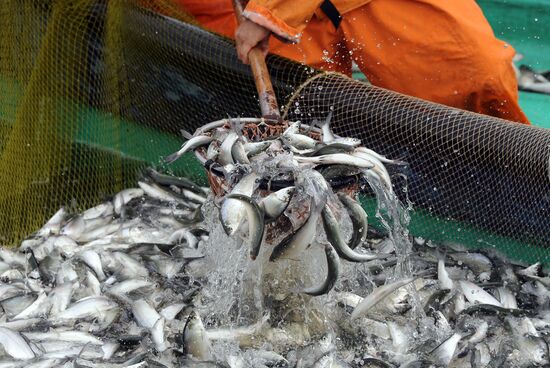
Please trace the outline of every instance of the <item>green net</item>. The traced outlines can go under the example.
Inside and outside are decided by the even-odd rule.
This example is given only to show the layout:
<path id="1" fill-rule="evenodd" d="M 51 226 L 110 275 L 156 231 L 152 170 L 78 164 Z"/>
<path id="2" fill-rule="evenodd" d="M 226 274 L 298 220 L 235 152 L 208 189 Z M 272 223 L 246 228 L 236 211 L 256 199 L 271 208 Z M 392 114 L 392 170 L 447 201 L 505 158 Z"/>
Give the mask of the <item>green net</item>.
<path id="1" fill-rule="evenodd" d="M 191 155 L 169 167 L 163 167 L 162 158 L 178 149 L 182 142 L 180 129 L 192 130 L 209 122 L 230 116 L 256 116 L 260 114 L 253 80 L 248 67 L 237 60 L 232 42 L 214 35 L 194 25 L 193 20 L 167 1 L 137 0 L 4 0 L 0 6 L 0 22 L 4 31 L 0 39 L 0 239 L 3 245 L 13 245 L 37 229 L 63 205 L 77 211 L 92 206 L 125 187 L 133 186 L 142 169 L 150 165 L 206 184 L 204 170 Z M 325 117 L 329 110 L 334 110 L 334 127 L 340 135 L 361 137 L 365 145 L 391 157 L 405 159 L 410 165 L 392 176 L 399 188 L 404 186 L 400 178 L 408 177 L 408 193 L 400 192 L 402 201 L 410 200 L 415 208 L 410 233 L 438 240 L 497 247 L 518 259 L 545 261 L 549 253 L 545 247 L 550 240 L 550 185 L 548 167 L 550 136 L 546 130 L 516 125 L 403 96 L 334 74 L 326 73 L 274 56 L 268 56 L 268 64 L 278 99 L 290 118 L 305 122 Z"/>

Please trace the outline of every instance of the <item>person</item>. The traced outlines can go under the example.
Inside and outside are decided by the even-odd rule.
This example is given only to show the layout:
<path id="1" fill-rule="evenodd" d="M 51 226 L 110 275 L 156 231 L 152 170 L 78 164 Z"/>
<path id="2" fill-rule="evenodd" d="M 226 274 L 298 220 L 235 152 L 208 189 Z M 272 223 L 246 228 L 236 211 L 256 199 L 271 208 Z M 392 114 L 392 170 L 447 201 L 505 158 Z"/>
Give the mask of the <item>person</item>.
<path id="1" fill-rule="evenodd" d="M 207 29 L 235 39 L 238 56 L 243 62 L 248 63 L 248 53 L 252 47 L 259 46 L 265 53 L 270 52 L 321 69 L 351 75 L 352 61 L 356 64 L 372 84 L 401 93 L 446 105 L 522 123 L 530 124 L 519 105 L 517 82 L 512 62 L 515 51 L 510 45 L 496 38 L 489 24 L 475 0 L 445 1 L 435 0 L 302 0 L 298 2 L 289 0 L 250 0 L 244 10 L 245 21 L 237 27 L 231 0 L 173 0 Z"/>

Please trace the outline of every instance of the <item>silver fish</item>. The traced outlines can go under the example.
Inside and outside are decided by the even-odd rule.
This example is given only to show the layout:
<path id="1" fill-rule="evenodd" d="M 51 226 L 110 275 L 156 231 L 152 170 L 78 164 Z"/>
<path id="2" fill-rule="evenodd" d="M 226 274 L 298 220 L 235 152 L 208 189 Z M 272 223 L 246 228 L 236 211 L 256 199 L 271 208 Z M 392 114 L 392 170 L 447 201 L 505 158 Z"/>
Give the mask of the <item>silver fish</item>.
<path id="1" fill-rule="evenodd" d="M 187 152 L 210 143 L 214 138 L 210 136 L 200 135 L 194 137 L 186 142 L 178 151 L 167 156 L 164 161 L 169 164 L 175 161 L 181 157 L 181 156 Z"/>
<path id="2" fill-rule="evenodd" d="M 51 304 L 46 293 L 45 292 L 41 292 L 33 303 L 26 308 L 14 317 L 13 316 L 13 320 L 22 319 L 27 319 L 36 317 L 40 317 L 47 316 L 51 308 Z"/>
<path id="3" fill-rule="evenodd" d="M 51 217 L 41 229 L 37 231 L 36 236 L 41 237 L 45 237 L 49 236 L 53 234 L 59 234 L 60 229 L 63 221 L 67 214 L 66 208 L 62 207 Z"/>
<path id="4" fill-rule="evenodd" d="M 295 122 L 292 122 L 285 130 L 283 133 L 283 135 L 296 134 L 298 134 L 300 130 L 301 124 L 300 120 Z"/>
<path id="5" fill-rule="evenodd" d="M 115 195 L 113 199 L 114 213 L 118 215 L 122 213 L 123 209 L 132 199 L 141 197 L 146 193 L 140 188 L 129 188 L 121 191 Z"/>
<path id="6" fill-rule="evenodd" d="M 347 154 L 340 153 L 338 154 L 334 154 L 324 155 L 312 157 L 294 157 L 300 163 L 310 163 L 316 165 L 346 165 L 364 169 L 370 169 L 374 167 L 374 164 L 359 157 L 352 156 Z"/>
<path id="7" fill-rule="evenodd" d="M 268 149 L 271 145 L 273 141 L 267 140 L 266 141 L 254 142 L 246 142 L 244 145 L 244 149 L 248 157 L 251 157 L 256 155 Z"/>
<path id="8" fill-rule="evenodd" d="M 446 289 L 450 290 L 453 289 L 453 282 L 448 273 L 445 267 L 444 257 L 440 257 L 438 260 L 438 278 L 441 289 Z"/>
<path id="9" fill-rule="evenodd" d="M 355 149 L 357 152 L 361 152 L 375 158 L 381 162 L 386 164 L 403 165 L 405 164 L 405 162 L 396 160 L 391 160 L 382 155 L 381 155 L 374 151 L 365 147 L 358 147 Z"/>
<path id="10" fill-rule="evenodd" d="M 299 255 L 313 242 L 316 232 L 318 219 L 319 219 L 321 211 L 313 206 L 313 200 L 309 216 L 307 220 L 303 226 L 295 232 L 291 233 L 278 244 L 274 248 L 270 257 L 270 261 L 274 261 L 281 257 L 288 258 L 293 258 Z"/>
<path id="11" fill-rule="evenodd" d="M 121 252 L 113 252 L 112 255 L 114 259 L 120 266 L 116 272 L 116 274 L 125 279 L 128 278 L 139 278 L 137 277 L 146 278 L 149 276 L 149 272 L 143 264 L 135 259 L 131 256 L 125 253 Z"/>
<path id="12" fill-rule="evenodd" d="M 337 195 L 340 201 L 345 207 L 352 222 L 353 229 L 352 232 L 352 236 L 349 242 L 349 248 L 354 249 L 361 244 L 365 242 L 367 236 L 368 224 L 368 219 L 367 215 L 365 211 L 361 205 L 346 194 L 342 192 L 338 192 Z"/>
<path id="13" fill-rule="evenodd" d="M 197 237 L 193 235 L 189 229 L 185 228 L 182 229 L 176 230 L 170 237 L 168 241 L 172 244 L 180 244 L 183 239 L 186 243 L 188 247 L 196 249 L 198 247 L 199 239 L 197 239 Z"/>
<path id="14" fill-rule="evenodd" d="M 215 161 L 218 158 L 220 150 L 220 143 L 217 141 L 212 141 L 208 147 L 206 155 L 206 159 Z"/>
<path id="15" fill-rule="evenodd" d="M 95 251 L 91 250 L 86 250 L 78 254 L 78 258 L 82 260 L 90 269 L 94 271 L 99 281 L 105 280 L 106 276 L 103 270 L 101 260 L 99 256 Z"/>
<path id="16" fill-rule="evenodd" d="M 317 286 L 313 286 L 308 288 L 303 289 L 302 292 L 309 295 L 316 296 L 327 294 L 334 286 L 339 276 L 340 272 L 340 265 L 339 258 L 337 253 L 330 243 L 324 243 L 324 249 L 326 257 L 327 263 L 327 276 L 324 281 L 324 282 Z"/>
<path id="17" fill-rule="evenodd" d="M 206 335 L 209 340 L 225 340 L 240 341 L 244 338 L 248 337 L 252 337 L 258 334 L 265 328 L 270 317 L 270 314 L 265 314 L 258 322 L 250 326 L 243 327 L 227 328 L 222 328 L 212 329 L 206 330 Z"/>
<path id="18" fill-rule="evenodd" d="M 312 138 L 302 134 L 295 134 L 289 133 L 289 134 L 281 136 L 281 140 L 288 146 L 292 147 L 298 150 L 310 150 L 315 148 L 317 141 Z"/>
<path id="19" fill-rule="evenodd" d="M 110 202 L 106 202 L 98 205 L 94 207 L 88 209 L 83 212 L 82 211 L 81 217 L 85 220 L 89 220 L 94 219 L 100 217 L 105 217 L 112 216 L 114 212 L 114 207 L 112 203 Z"/>
<path id="20" fill-rule="evenodd" d="M 51 317 L 56 321 L 92 318 L 103 317 L 104 312 L 118 309 L 118 305 L 109 298 L 102 296 L 94 296 L 81 299 L 71 305 L 65 310 L 58 313 Z"/>
<path id="21" fill-rule="evenodd" d="M 239 194 L 230 194 L 225 198 L 241 201 L 244 205 L 248 216 L 249 232 L 249 238 L 250 256 L 252 260 L 255 260 L 259 253 L 263 238 L 265 225 L 264 222 L 264 213 L 263 211 L 254 200 L 247 196 Z"/>
<path id="22" fill-rule="evenodd" d="M 227 235 L 232 236 L 236 233 L 246 214 L 246 210 L 243 203 L 235 199 L 225 199 L 220 210 L 220 220 Z M 250 173 L 241 179 L 235 186 L 231 192 L 231 194 L 240 194 L 251 197 L 255 188 L 258 175 L 254 173 Z"/>
<path id="23" fill-rule="evenodd" d="M 143 191 L 150 197 L 158 199 L 162 201 L 171 202 L 184 203 L 181 198 L 178 198 L 175 194 L 164 189 L 155 184 L 149 184 L 141 181 L 137 183 Z"/>
<path id="24" fill-rule="evenodd" d="M 47 332 L 26 332 L 22 333 L 25 337 L 32 341 L 46 341 L 50 340 L 59 341 L 72 342 L 82 344 L 103 345 L 103 341 L 96 337 L 92 335 L 85 332 L 79 331 L 51 330 Z"/>
<path id="25" fill-rule="evenodd" d="M 165 338 L 164 328 L 165 326 L 165 322 L 164 318 L 160 317 L 150 329 L 152 339 L 155 344 L 156 350 L 160 352 L 165 351 L 168 347 Z"/>
<path id="26" fill-rule="evenodd" d="M 354 310 L 351 315 L 351 319 L 353 320 L 367 314 L 370 309 L 392 293 L 396 290 L 414 281 L 416 277 L 409 277 L 374 289 L 368 296 L 364 298 L 361 302 Z"/>
<path id="27" fill-rule="evenodd" d="M 70 302 L 74 287 L 72 283 L 67 282 L 58 285 L 52 290 L 48 296 L 49 302 L 51 305 L 50 314 L 54 315 L 66 310 Z"/>
<path id="28" fill-rule="evenodd" d="M 144 288 L 148 288 L 154 286 L 154 283 L 143 279 L 129 279 L 121 282 L 117 283 L 108 289 L 109 294 L 110 293 L 123 295 L 134 291 L 140 289 Z"/>
<path id="29" fill-rule="evenodd" d="M 250 164 L 247 154 L 243 145 L 238 139 L 233 145 L 232 149 L 231 147 L 231 152 L 233 159 L 234 162 L 240 164 Z"/>
<path id="30" fill-rule="evenodd" d="M 210 342 L 199 315 L 194 311 L 192 311 L 189 316 L 185 325 L 183 333 L 183 341 L 187 353 L 196 359 L 203 361 L 212 360 L 211 348 Z"/>
<path id="31" fill-rule="evenodd" d="M 500 302 L 504 308 L 511 309 L 518 309 L 518 306 L 516 298 L 509 288 L 508 288 L 504 286 L 497 289 L 499 297 Z"/>
<path id="32" fill-rule="evenodd" d="M 0 327 L 0 343 L 6 353 L 15 359 L 27 360 L 35 358 L 35 354 L 29 345 L 21 335 L 20 333 L 12 331 L 4 327 Z"/>
<path id="33" fill-rule="evenodd" d="M 176 318 L 176 317 L 183 309 L 186 305 L 187 304 L 181 303 L 176 303 L 167 306 L 162 309 L 159 314 L 167 321 L 170 321 Z"/>
<path id="34" fill-rule="evenodd" d="M 316 125 L 320 127 L 322 132 L 322 142 L 325 143 L 329 143 L 335 140 L 336 140 L 336 138 L 330 128 L 330 124 L 333 116 L 333 110 L 331 110 L 328 115 L 326 119 L 322 122 L 318 122 L 314 125 Z"/>
<path id="35" fill-rule="evenodd" d="M 387 170 L 381 161 L 374 157 L 359 151 L 351 154 L 352 156 L 360 158 L 372 164 L 372 168 L 368 169 L 373 171 L 377 174 L 381 181 L 384 187 L 388 191 L 392 191 L 393 189 L 390 176 Z"/>
<path id="36" fill-rule="evenodd" d="M 467 300 L 471 303 L 488 304 L 493 305 L 498 307 L 502 307 L 502 304 L 495 298 L 487 292 L 480 287 L 466 280 L 459 280 L 458 283 L 463 293 Z"/>
<path id="37" fill-rule="evenodd" d="M 221 144 L 220 148 L 220 152 L 218 158 L 218 162 L 222 165 L 234 164 L 235 162 L 232 154 L 233 146 L 237 142 L 239 138 L 237 132 L 231 131 Z"/>
<path id="38" fill-rule="evenodd" d="M 322 214 L 323 224 L 328 241 L 332 244 L 340 257 L 351 262 L 364 262 L 387 257 L 387 254 L 380 255 L 364 253 L 359 253 L 350 248 L 343 238 L 340 232 L 340 226 L 337 220 L 329 206 L 325 205 Z"/>
<path id="39" fill-rule="evenodd" d="M 474 344 L 482 341 L 486 338 L 489 327 L 488 323 L 486 321 L 482 321 L 477 325 L 475 329 L 475 333 L 468 338 L 468 342 Z"/>
<path id="40" fill-rule="evenodd" d="M 101 295 L 101 285 L 99 281 L 92 272 L 88 271 L 86 273 L 86 283 L 89 297 L 90 296 L 97 296 Z"/>
<path id="41" fill-rule="evenodd" d="M 154 308 L 147 303 L 144 299 L 140 299 L 132 303 L 132 312 L 134 315 L 138 324 L 144 327 L 149 329 L 153 328 L 155 324 L 161 317 Z"/>
<path id="42" fill-rule="evenodd" d="M 462 338 L 462 334 L 456 333 L 442 343 L 430 353 L 434 358 L 437 363 L 447 366 L 449 365 L 453 358 L 459 342 Z"/>
<path id="43" fill-rule="evenodd" d="M 274 220 L 278 218 L 286 209 L 295 190 L 295 186 L 289 186 L 291 187 L 284 188 L 270 194 L 262 199 L 261 206 L 263 207 L 266 219 L 270 220 Z"/>

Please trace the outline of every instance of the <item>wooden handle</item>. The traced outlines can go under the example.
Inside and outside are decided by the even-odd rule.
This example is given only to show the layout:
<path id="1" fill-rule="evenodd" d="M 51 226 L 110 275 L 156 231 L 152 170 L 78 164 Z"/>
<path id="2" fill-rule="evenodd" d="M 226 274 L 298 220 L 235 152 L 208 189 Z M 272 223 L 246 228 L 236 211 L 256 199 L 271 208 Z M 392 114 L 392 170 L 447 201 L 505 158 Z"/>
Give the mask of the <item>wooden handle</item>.
<path id="1" fill-rule="evenodd" d="M 281 117 L 274 91 L 263 53 L 258 47 L 254 47 L 249 52 L 248 56 L 259 98 L 259 102 L 262 115 L 265 118 L 271 120 L 281 121 Z M 243 6 L 240 0 L 233 0 L 233 4 L 238 24 L 241 24 L 245 19 L 243 15 Z"/>

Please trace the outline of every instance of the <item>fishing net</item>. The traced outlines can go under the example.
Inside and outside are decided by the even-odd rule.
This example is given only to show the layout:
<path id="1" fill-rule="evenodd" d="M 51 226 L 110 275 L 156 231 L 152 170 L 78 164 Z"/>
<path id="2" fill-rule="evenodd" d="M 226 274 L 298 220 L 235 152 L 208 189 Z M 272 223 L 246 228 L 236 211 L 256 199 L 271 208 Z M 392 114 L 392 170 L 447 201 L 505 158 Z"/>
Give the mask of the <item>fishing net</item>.
<path id="1" fill-rule="evenodd" d="M 93 205 L 125 187 L 133 186 L 142 169 L 151 165 L 172 173 L 187 176 L 205 185 L 205 172 L 191 154 L 169 167 L 163 167 L 162 158 L 181 147 L 180 129 L 191 131 L 203 124 L 229 116 L 259 116 L 258 102 L 249 68 L 238 61 L 231 41 L 212 34 L 195 25 L 194 20 L 167 1 L 159 0 L 4 0 L 0 5 L 0 21 L 3 31 L 0 40 L 0 239 L 4 245 L 14 244 L 37 229 L 62 205 L 77 211 Z M 544 247 L 550 240 L 550 191 L 548 174 L 550 134 L 545 130 L 513 124 L 400 95 L 334 74 L 326 73 L 271 55 L 268 64 L 279 103 L 286 106 L 287 117 L 309 123 L 313 118 L 324 119 L 330 110 L 334 110 L 333 125 L 338 135 L 362 137 L 365 145 L 390 157 L 407 161 L 408 165 L 393 169 L 393 177 L 402 200 L 411 202 L 414 209 L 410 230 L 412 234 L 436 240 L 495 246 L 519 259 L 546 261 L 548 253 Z"/>

